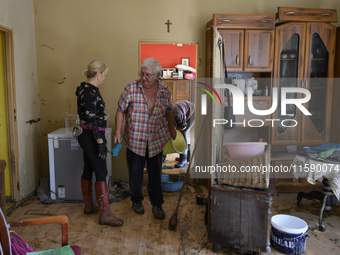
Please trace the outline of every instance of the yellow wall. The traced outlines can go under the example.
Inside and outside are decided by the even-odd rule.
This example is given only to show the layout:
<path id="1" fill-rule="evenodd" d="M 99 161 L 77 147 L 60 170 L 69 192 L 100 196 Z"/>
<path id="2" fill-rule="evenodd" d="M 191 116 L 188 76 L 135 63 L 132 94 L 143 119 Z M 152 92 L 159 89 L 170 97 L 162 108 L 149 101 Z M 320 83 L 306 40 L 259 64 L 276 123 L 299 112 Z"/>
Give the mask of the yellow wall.
<path id="1" fill-rule="evenodd" d="M 4 53 L 3 32 L 0 31 L 0 159 L 6 160 L 5 176 L 5 180 L 6 196 L 10 196 L 11 194 L 10 166 L 9 155 L 8 139 L 7 108 L 6 95 L 5 72 L 4 57 Z"/>
<path id="2" fill-rule="evenodd" d="M 61 0 L 55 1 L 33 0 L 33 9 L 35 22 L 38 80 L 41 106 L 41 126 L 43 134 L 44 162 L 44 174 L 48 175 L 47 141 L 46 134 L 60 127 L 64 127 L 63 112 L 76 113 L 75 89 L 84 80 L 83 71 L 91 59 L 101 59 L 111 68 L 104 83 L 100 88 L 102 94 L 107 105 L 107 112 L 110 116 L 109 126 L 114 128 L 114 118 L 117 107 L 117 101 L 125 86 L 137 77 L 138 67 L 138 40 L 152 40 L 182 42 L 193 41 L 199 41 L 201 65 L 197 68 L 200 74 L 204 76 L 205 62 L 205 41 L 206 23 L 211 20 L 213 13 L 258 14 L 276 14 L 278 6 L 329 8 L 337 9 L 340 13 L 340 0 L 334 0 L 279 0 L 240 0 L 236 1 L 224 0 L 175 0 L 171 1 L 159 0 L 128 0 L 122 1 L 94 0 Z M 127 180 L 125 153 L 121 153 L 118 157 L 113 159 L 113 165 L 114 177 Z M 172 24 L 168 33 L 165 23 L 169 19 Z"/>

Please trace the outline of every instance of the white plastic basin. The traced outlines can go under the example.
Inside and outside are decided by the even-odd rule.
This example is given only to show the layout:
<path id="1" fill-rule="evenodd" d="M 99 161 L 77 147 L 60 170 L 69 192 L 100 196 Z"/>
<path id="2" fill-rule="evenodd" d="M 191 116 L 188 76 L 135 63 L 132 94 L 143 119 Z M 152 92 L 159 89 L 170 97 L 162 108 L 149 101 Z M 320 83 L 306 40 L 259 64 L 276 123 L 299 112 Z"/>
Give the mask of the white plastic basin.
<path id="1" fill-rule="evenodd" d="M 260 154 L 264 153 L 265 149 L 265 146 L 268 144 L 265 142 L 238 142 L 236 143 L 226 143 L 227 148 L 229 157 L 235 160 L 238 160 L 254 156 Z"/>

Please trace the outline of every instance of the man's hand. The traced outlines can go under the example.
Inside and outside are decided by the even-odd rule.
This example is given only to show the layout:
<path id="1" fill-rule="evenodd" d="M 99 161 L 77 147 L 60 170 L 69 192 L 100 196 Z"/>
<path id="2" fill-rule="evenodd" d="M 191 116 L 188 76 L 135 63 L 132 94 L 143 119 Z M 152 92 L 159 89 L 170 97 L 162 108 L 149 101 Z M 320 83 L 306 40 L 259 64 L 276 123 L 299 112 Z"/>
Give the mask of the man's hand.
<path id="1" fill-rule="evenodd" d="M 117 143 L 120 144 L 122 140 L 122 137 L 120 133 L 119 134 L 115 134 L 114 137 L 114 143 L 117 144 Z"/>
<path id="2" fill-rule="evenodd" d="M 175 140 L 176 138 L 177 133 L 175 129 L 173 128 L 171 129 L 170 130 L 170 134 L 172 139 Z"/>
<path id="3" fill-rule="evenodd" d="M 166 117 L 168 124 L 170 132 L 170 135 L 173 140 L 177 139 L 176 138 L 176 134 L 177 136 L 176 130 L 174 124 L 173 112 L 171 111 L 167 113 L 166 112 Z"/>

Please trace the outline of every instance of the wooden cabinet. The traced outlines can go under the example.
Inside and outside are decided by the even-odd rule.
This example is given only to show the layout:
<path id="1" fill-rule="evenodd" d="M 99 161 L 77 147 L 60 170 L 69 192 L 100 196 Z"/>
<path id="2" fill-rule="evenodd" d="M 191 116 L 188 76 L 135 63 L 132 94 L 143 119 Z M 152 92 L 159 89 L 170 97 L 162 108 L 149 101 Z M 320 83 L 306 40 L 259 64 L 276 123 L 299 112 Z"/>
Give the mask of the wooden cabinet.
<path id="1" fill-rule="evenodd" d="M 215 245 L 227 246 L 254 252 L 270 252 L 270 224 L 272 197 L 275 193 L 275 189 L 271 187 L 267 190 L 254 189 L 225 186 L 224 187 L 212 185 L 209 196 L 209 208 L 208 237 L 209 241 Z"/>
<path id="2" fill-rule="evenodd" d="M 280 120 L 275 122 L 272 133 L 272 145 L 279 145 L 298 144 L 309 145 L 313 145 L 330 142 L 330 136 L 331 116 L 333 80 L 328 78 L 333 78 L 335 53 L 335 27 L 325 22 L 313 22 L 291 21 L 277 26 L 275 36 L 274 86 L 278 88 L 278 109 L 273 115 L 273 119 Z M 281 103 L 281 88 L 303 88 L 308 90 L 311 94 L 311 99 L 303 105 L 312 115 L 305 115 L 293 104 L 287 105 L 286 114 L 282 114 Z M 301 93 L 286 93 L 287 99 L 296 99 L 306 97 Z"/>
<path id="3" fill-rule="evenodd" d="M 164 79 L 160 80 L 163 81 L 168 87 L 171 93 L 171 102 L 174 102 L 180 100 L 186 100 L 190 101 L 190 88 L 191 80 L 181 79 Z"/>
<path id="4" fill-rule="evenodd" d="M 312 21 L 333 22 L 337 22 L 337 13 L 336 9 L 331 9 L 311 8 L 307 8 L 287 7 L 278 7 L 278 11 L 276 14 L 276 18 L 277 22 L 294 21 Z"/>
<path id="5" fill-rule="evenodd" d="M 257 89 L 263 92 L 260 96 L 253 96 L 253 105 L 256 110 L 266 110 L 270 109 L 271 103 L 271 92 L 273 77 L 275 26 L 275 15 L 224 14 L 214 14 L 212 20 L 207 23 L 206 41 L 206 78 L 213 78 L 205 83 L 219 81 L 225 77 L 225 74 L 222 61 L 226 62 L 227 78 L 225 81 L 228 85 L 233 83 L 233 78 L 237 78 L 244 79 L 247 89 L 247 81 L 252 79 L 256 81 L 258 85 Z M 272 118 L 271 114 L 265 116 L 253 115 L 248 107 L 248 96 L 245 94 L 244 101 L 245 105 L 243 114 L 235 115 L 238 127 L 253 125 L 254 128 L 241 129 L 237 128 L 228 131 L 224 138 L 226 142 L 233 142 L 241 137 L 243 142 L 251 142 L 258 141 L 258 137 L 263 138 L 263 134 L 267 135 L 264 141 L 269 142 L 270 136 L 271 122 L 264 120 Z M 216 119 L 222 119 L 225 113 L 223 109 L 214 109 L 214 114 Z M 227 97 L 224 97 L 224 104 L 227 105 Z M 227 91 L 221 92 L 217 89 L 221 96 Z M 261 120 L 252 122 L 248 125 L 248 121 L 257 120 Z M 266 95 L 265 91 L 268 91 L 268 96 L 261 96 Z M 241 124 L 245 121 L 245 125 Z"/>
<path id="6" fill-rule="evenodd" d="M 213 50 L 215 46 L 213 42 L 216 29 L 224 41 L 225 62 L 227 67 L 228 72 L 271 72 L 273 68 L 274 42 L 274 21 L 275 15 L 258 15 L 224 14 L 214 14 L 212 20 L 207 25 L 207 54 L 206 77 L 212 77 Z"/>
<path id="7" fill-rule="evenodd" d="M 274 30 L 252 30 L 248 29 L 244 30 L 238 30 L 218 29 L 221 35 L 225 42 L 225 58 L 227 70 L 232 72 L 235 71 L 272 71 L 273 69 Z"/>
<path id="8" fill-rule="evenodd" d="M 224 53 L 229 79 L 237 75 L 242 79 L 258 79 L 259 89 L 264 89 L 268 86 L 270 90 L 273 67 L 274 43 L 274 15 L 247 15 L 215 14 L 212 21 L 208 23 L 207 38 L 207 51 L 206 76 L 219 80 L 224 77 L 225 73 L 220 71 L 221 67 L 220 63 L 223 58 L 220 49 L 221 41 L 224 41 Z M 269 233 L 269 227 L 270 211 L 273 192 L 268 190 L 250 189 L 216 184 L 216 176 L 212 174 L 209 181 L 208 233 L 210 242 L 216 245 L 228 246 L 256 252 L 270 252 Z M 199 136 L 200 131 L 195 133 L 196 148 L 198 148 L 195 158 L 195 164 L 209 167 L 223 162 L 223 144 L 233 139 L 254 139 L 252 134 L 262 129 L 267 131 L 271 129 L 265 123 L 264 128 L 253 128 L 250 135 L 243 135 L 252 128 L 235 128 L 226 132 L 221 125 L 212 126 L 213 119 L 221 119 L 225 113 L 224 108 L 210 100 L 207 105 L 207 114 L 197 122 L 202 121 L 204 129 L 201 140 Z M 257 116 L 251 113 L 247 103 L 249 98 L 245 97 L 244 115 L 236 115 L 236 122 L 244 122 L 247 126 L 250 119 L 259 119 L 264 120 L 271 116 Z M 254 109 L 265 110 L 270 108 L 271 100 L 270 96 L 252 96 Z M 216 91 L 222 98 L 226 91 L 216 86 Z M 269 78 L 269 84 L 259 78 Z M 225 96 L 223 102 L 226 106 L 227 101 Z M 260 123 L 252 122 L 253 126 Z"/>

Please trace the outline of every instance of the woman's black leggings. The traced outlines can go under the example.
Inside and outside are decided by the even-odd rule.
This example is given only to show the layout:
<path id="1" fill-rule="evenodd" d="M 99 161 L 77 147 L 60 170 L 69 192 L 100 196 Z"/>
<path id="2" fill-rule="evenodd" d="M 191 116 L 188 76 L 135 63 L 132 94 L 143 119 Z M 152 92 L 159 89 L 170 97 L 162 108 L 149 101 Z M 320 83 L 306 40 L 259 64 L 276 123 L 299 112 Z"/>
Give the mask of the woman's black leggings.
<path id="1" fill-rule="evenodd" d="M 97 143 L 92 134 L 90 130 L 83 129 L 82 134 L 78 136 L 78 141 L 83 151 L 84 170 L 82 175 L 82 179 L 91 180 L 94 172 L 96 177 L 96 181 L 101 181 L 106 182 L 106 177 L 108 172 L 107 169 L 106 159 L 104 160 L 99 157 L 98 147 Z M 107 143 L 105 136 L 105 131 L 100 131 L 101 136 L 105 144 Z"/>

